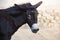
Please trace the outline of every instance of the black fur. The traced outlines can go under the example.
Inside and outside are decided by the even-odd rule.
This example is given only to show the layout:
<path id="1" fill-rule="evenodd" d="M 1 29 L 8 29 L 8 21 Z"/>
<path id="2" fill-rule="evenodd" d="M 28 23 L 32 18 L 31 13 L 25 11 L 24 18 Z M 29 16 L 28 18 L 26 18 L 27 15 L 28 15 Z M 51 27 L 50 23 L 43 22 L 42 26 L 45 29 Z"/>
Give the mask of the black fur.
<path id="1" fill-rule="evenodd" d="M 25 4 L 19 5 L 15 4 L 15 6 L 5 9 L 0 9 L 0 40 L 10 40 L 12 35 L 17 31 L 19 27 L 20 27 L 24 24 L 27 23 L 30 27 L 30 29 L 33 23 L 37 23 L 37 15 L 38 13 L 36 9 L 37 8 L 31 7 L 34 6 L 29 3 L 27 3 Z M 31 19 L 29 19 L 29 15 L 31 15 Z"/>

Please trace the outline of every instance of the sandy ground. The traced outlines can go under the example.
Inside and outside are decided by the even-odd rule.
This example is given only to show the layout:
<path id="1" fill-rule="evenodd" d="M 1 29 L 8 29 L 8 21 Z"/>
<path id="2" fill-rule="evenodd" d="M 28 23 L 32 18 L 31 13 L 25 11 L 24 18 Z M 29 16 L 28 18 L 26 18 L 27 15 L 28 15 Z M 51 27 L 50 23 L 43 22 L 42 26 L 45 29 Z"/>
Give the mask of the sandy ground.
<path id="1" fill-rule="evenodd" d="M 21 28 L 13 35 L 11 40 L 60 40 L 60 30 L 59 29 L 53 30 L 55 29 L 50 29 L 46 28 L 45 30 L 45 28 L 41 28 L 38 33 L 34 34 L 35 33 L 32 33 L 30 29 L 21 29 Z"/>

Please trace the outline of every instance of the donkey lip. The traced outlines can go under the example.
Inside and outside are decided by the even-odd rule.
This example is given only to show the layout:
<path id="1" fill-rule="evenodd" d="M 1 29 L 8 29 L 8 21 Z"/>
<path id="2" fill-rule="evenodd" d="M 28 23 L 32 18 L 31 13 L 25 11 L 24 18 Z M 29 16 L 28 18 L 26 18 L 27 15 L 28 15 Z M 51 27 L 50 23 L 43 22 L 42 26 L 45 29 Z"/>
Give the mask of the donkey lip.
<path id="1" fill-rule="evenodd" d="M 40 29 L 36 29 L 32 30 L 33 33 L 37 33 L 39 30 Z"/>

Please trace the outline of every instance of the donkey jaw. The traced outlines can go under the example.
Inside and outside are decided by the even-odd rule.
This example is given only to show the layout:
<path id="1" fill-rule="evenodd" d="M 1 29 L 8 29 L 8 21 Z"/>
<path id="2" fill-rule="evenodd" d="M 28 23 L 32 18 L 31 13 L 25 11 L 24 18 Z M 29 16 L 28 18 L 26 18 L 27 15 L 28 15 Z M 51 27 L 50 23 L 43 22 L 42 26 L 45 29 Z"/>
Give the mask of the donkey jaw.
<path id="1" fill-rule="evenodd" d="M 39 30 L 39 29 L 36 23 L 32 25 L 31 29 L 33 33 L 37 33 Z"/>

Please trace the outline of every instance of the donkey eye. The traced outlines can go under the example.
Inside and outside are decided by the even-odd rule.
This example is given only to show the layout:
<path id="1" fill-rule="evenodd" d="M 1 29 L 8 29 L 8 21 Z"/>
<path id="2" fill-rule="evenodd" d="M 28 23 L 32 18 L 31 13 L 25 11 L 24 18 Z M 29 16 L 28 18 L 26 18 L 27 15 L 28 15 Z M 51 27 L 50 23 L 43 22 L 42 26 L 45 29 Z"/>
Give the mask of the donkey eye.
<path id="1" fill-rule="evenodd" d="M 31 15 L 28 15 L 28 19 L 31 19 Z"/>
<path id="2" fill-rule="evenodd" d="M 35 11 L 30 11 L 33 13 Z"/>

